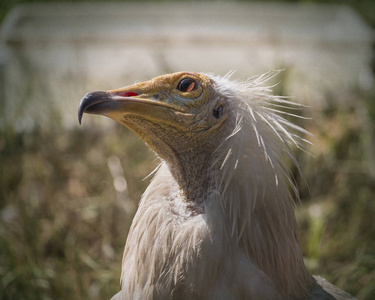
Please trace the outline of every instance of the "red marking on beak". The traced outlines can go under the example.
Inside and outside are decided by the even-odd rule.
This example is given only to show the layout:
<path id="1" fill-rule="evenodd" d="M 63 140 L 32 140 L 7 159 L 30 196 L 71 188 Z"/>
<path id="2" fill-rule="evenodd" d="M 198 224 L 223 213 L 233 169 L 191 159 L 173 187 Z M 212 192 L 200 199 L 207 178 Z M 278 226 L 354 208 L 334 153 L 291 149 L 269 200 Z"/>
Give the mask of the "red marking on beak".
<path id="1" fill-rule="evenodd" d="M 130 97 L 137 96 L 138 94 L 134 92 L 118 92 L 120 93 L 116 93 L 116 95 L 124 97 Z"/>

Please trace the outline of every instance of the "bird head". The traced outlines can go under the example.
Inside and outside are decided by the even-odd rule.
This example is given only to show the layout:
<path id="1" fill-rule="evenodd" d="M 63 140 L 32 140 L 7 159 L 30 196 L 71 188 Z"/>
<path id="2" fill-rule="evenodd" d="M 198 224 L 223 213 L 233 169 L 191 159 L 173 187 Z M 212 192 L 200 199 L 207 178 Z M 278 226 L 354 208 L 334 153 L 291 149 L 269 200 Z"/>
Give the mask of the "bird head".
<path id="1" fill-rule="evenodd" d="M 200 73 L 179 72 L 171 74 L 159 76 L 152 80 L 109 91 L 97 91 L 85 94 L 80 103 L 78 116 L 80 122 L 84 113 L 104 115 L 128 127 L 136 133 L 163 159 L 170 162 L 174 160 L 176 153 L 183 154 L 205 146 L 205 153 L 212 152 L 221 139 L 225 138 L 223 127 L 227 120 L 228 114 L 224 100 L 215 91 L 215 82 L 209 77 Z"/>
<path id="2" fill-rule="evenodd" d="M 216 181 L 211 190 L 219 190 L 222 195 L 235 174 L 239 174 L 237 179 L 233 179 L 237 184 L 239 180 L 254 182 L 254 199 L 258 198 L 261 189 L 279 186 L 279 177 L 289 178 L 288 169 L 283 156 L 287 156 L 297 166 L 290 144 L 302 149 L 306 140 L 299 135 L 310 133 L 282 117 L 283 114 L 299 117 L 279 109 L 298 109 L 301 105 L 271 94 L 272 90 L 263 84 L 278 74 L 278 71 L 272 71 L 252 78 L 244 82 L 238 82 L 230 79 L 231 73 L 223 77 L 190 72 L 180 72 L 159 76 L 148 81 L 113 90 L 87 93 L 80 101 L 78 115 L 80 123 L 84 113 L 107 116 L 129 128 L 137 134 L 158 154 L 160 158 L 168 163 L 174 176 L 181 186 L 194 190 L 207 188 L 201 181 Z"/>

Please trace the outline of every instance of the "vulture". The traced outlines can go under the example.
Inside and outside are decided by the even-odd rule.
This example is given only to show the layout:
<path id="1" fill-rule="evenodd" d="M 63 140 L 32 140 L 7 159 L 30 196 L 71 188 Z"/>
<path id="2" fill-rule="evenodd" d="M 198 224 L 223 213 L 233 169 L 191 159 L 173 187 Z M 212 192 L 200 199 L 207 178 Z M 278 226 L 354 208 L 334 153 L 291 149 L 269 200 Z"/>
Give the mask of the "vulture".
<path id="1" fill-rule="evenodd" d="M 272 95 L 272 86 L 264 84 L 279 72 L 273 71 L 241 82 L 232 79 L 232 73 L 222 76 L 189 72 L 180 72 L 159 76 L 148 81 L 109 91 L 96 91 L 86 94 L 79 103 L 78 119 L 80 123 L 84 113 L 106 116 L 124 125 L 136 133 L 158 156 L 161 162 L 154 172 L 152 181 L 142 196 L 128 235 L 123 256 L 121 279 L 121 291 L 112 298 L 118 300 L 196 300 L 337 299 L 354 299 L 348 294 L 321 278 L 312 276 L 305 267 L 298 234 L 293 202 L 299 194 L 291 172 L 291 164 L 298 165 L 292 149 L 296 147 L 305 149 L 308 132 L 287 119 L 284 114 L 295 115 L 286 108 L 298 109 L 302 106 L 284 97 Z"/>

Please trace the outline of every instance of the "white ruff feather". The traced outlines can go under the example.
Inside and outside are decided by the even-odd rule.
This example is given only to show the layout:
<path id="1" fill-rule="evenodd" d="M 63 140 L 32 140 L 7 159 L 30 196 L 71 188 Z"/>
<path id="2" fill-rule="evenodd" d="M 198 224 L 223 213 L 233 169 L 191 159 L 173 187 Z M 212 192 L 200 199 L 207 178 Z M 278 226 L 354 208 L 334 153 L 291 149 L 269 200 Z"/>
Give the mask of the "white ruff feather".
<path id="1" fill-rule="evenodd" d="M 298 193 L 293 181 L 287 164 L 290 160 L 298 167 L 290 145 L 302 148 L 306 140 L 299 135 L 310 135 L 307 131 L 284 119 L 279 108 L 297 108 L 301 106 L 281 97 L 270 95 L 270 89 L 261 86 L 279 72 L 271 72 L 241 83 L 230 80 L 230 75 L 222 77 L 208 75 L 214 82 L 215 95 L 227 103 L 225 108 L 232 116 L 227 120 L 230 131 L 212 154 L 207 173 L 210 178 L 210 184 L 203 203 L 204 214 L 190 214 L 178 185 L 171 174 L 170 166 L 163 162 L 142 198 L 128 237 L 124 254 L 122 276 L 122 299 L 298 299 L 306 296 L 306 290 L 314 284 L 312 278 L 305 268 L 298 238 L 291 193 L 298 197 Z"/>

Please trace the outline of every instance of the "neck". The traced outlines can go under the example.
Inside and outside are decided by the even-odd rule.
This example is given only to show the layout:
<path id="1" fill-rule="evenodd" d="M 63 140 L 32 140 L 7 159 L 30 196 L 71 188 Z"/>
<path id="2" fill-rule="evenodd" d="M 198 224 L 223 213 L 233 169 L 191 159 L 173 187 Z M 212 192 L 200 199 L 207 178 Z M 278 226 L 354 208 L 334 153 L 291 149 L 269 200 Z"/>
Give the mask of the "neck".
<path id="1" fill-rule="evenodd" d="M 168 161 L 169 169 L 184 196 L 176 200 L 192 217 L 205 212 L 211 231 L 230 239 L 220 238 L 223 242 L 222 248 L 227 248 L 227 243 L 234 245 L 241 251 L 245 251 L 247 256 L 270 278 L 278 290 L 287 298 L 291 297 L 295 299 L 303 298 L 313 284 L 313 279 L 305 267 L 299 241 L 296 222 L 286 174 L 282 171 L 284 167 L 277 156 L 266 158 L 262 148 L 254 141 L 239 134 L 234 137 L 238 141 L 228 140 L 228 145 L 241 145 L 241 141 L 246 141 L 237 149 L 229 148 L 221 152 L 222 157 L 210 155 L 216 151 L 196 151 L 199 147 L 180 149 L 169 153 L 179 153 L 179 155 L 170 155 Z M 212 190 L 217 198 L 213 206 L 207 206 L 207 199 L 212 196 Z M 214 219 L 209 219 L 210 215 L 214 215 Z M 222 151 L 226 146 L 221 144 Z M 213 213 L 207 209 L 216 210 Z"/>
<path id="2" fill-rule="evenodd" d="M 215 151 L 215 146 L 205 146 L 204 151 L 197 145 L 190 145 L 177 138 L 158 134 L 152 144 L 157 144 L 160 135 L 163 143 L 158 145 L 158 154 L 166 161 L 168 172 L 164 166 L 158 173 L 143 197 L 144 201 L 137 213 L 138 217 L 150 222 L 145 228 L 161 228 L 155 221 L 165 222 L 165 213 L 172 211 L 171 218 L 178 220 L 193 220 L 190 218 L 202 214 L 204 221 L 198 229 L 194 224 L 189 232 L 181 227 L 168 227 L 172 235 L 180 236 L 179 231 L 184 230 L 184 240 L 190 239 L 190 249 L 181 248 L 173 253 L 195 253 L 199 248 L 191 237 L 191 233 L 207 226 L 211 237 L 205 237 L 203 230 L 200 242 L 213 237 L 222 244 L 215 245 L 215 249 L 224 249 L 243 255 L 271 280 L 276 289 L 287 299 L 299 299 L 304 297 L 313 284 L 313 279 L 305 268 L 299 242 L 295 218 L 288 185 L 285 181 L 288 177 L 278 155 L 282 151 L 267 149 L 267 159 L 263 148 L 259 147 L 256 137 L 247 135 L 248 130 L 242 130 L 221 145 L 219 151 Z M 225 257 L 216 255 L 212 260 L 211 269 L 219 266 Z M 170 191 L 166 203 L 159 200 L 165 196 L 154 191 Z M 156 209 L 149 210 L 151 200 L 154 206 L 160 206 L 160 212 Z M 164 211 L 163 205 L 172 206 L 172 210 Z M 273 140 L 264 142 L 268 145 L 273 145 Z M 159 249 L 154 249 L 155 256 L 160 253 Z M 173 248 L 174 244 L 169 245 L 166 239 L 165 244 Z M 164 217 L 154 217 L 160 214 Z M 133 227 L 133 233 L 138 232 Z M 166 262 L 171 259 L 166 256 Z"/>
<path id="3" fill-rule="evenodd" d="M 174 162 L 168 164 L 172 175 L 180 188 L 184 196 L 184 200 L 192 205 L 203 205 L 204 200 L 207 199 L 210 182 L 210 178 L 208 170 L 209 166 L 209 159 L 205 153 L 194 152 L 189 150 L 182 152 L 181 151 L 179 156 L 173 158 Z"/>
<path id="4" fill-rule="evenodd" d="M 259 156 L 241 155 L 242 159 L 236 161 L 236 155 L 226 155 L 226 161 L 224 168 L 212 167 L 212 158 L 206 157 L 203 153 L 186 151 L 176 158 L 174 162 L 169 164 L 169 169 L 183 194 L 182 201 L 186 211 L 190 211 L 190 216 L 205 213 L 207 218 L 213 214 L 215 219 L 207 220 L 211 231 L 223 236 L 219 239 L 224 243 L 221 247 L 226 248 L 228 242 L 236 246 L 239 251 L 245 251 L 247 255 L 272 281 L 276 287 L 285 298 L 299 299 L 304 297 L 313 284 L 313 279 L 305 267 L 299 241 L 294 211 L 288 185 L 280 178 L 276 182 L 274 168 L 263 157 L 263 153 Z M 221 210 L 220 214 L 209 212 L 205 202 L 210 196 L 212 190 L 219 191 L 220 195 L 216 202 L 217 206 L 210 206 L 211 210 Z M 219 178 L 213 178 L 212 170 L 219 174 Z M 276 174 L 281 178 L 283 174 Z M 234 168 L 229 169 L 227 165 Z"/>
<path id="5" fill-rule="evenodd" d="M 206 197 L 210 182 L 209 169 L 211 157 L 216 147 L 215 143 L 207 143 L 207 141 L 195 141 L 194 145 L 191 140 L 187 138 L 186 133 L 181 130 L 177 130 L 172 135 L 168 128 L 163 127 L 163 124 L 156 125 L 146 120 L 140 119 L 129 119 L 125 125 L 141 136 L 151 148 L 158 153 L 158 156 L 166 162 L 172 175 L 180 189 L 184 199 L 188 203 L 201 205 Z M 215 141 L 215 137 L 213 137 L 212 141 Z M 146 136 L 143 132 L 147 132 Z"/>

